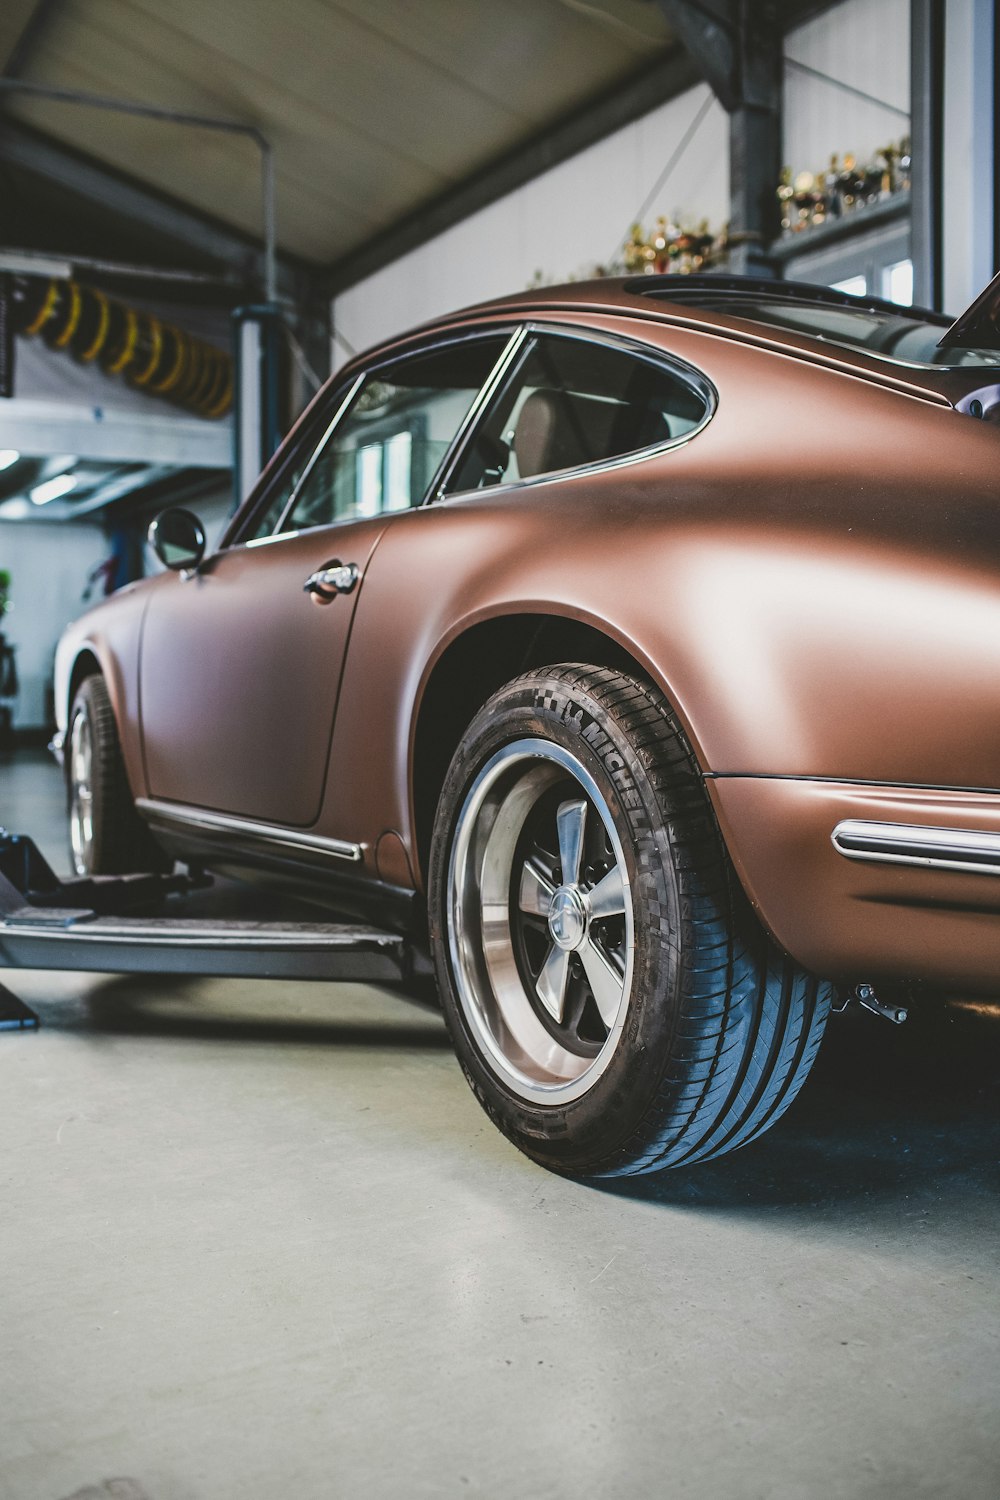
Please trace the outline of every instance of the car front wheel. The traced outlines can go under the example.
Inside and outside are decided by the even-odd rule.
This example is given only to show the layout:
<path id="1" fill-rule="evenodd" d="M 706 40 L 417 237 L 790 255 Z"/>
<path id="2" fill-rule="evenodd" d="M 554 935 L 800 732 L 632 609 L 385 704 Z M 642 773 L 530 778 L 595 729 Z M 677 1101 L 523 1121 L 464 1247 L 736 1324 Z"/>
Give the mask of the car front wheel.
<path id="1" fill-rule="evenodd" d="M 113 709 L 103 677 L 95 675 L 85 678 L 74 695 L 69 716 L 65 748 L 65 764 L 71 869 L 78 876 L 162 870 L 170 866 L 136 812 L 125 770 Z"/>
<path id="2" fill-rule="evenodd" d="M 429 888 L 431 940 L 446 1017 L 464 1073 L 489 1116 L 523 1151 L 550 1168 L 592 1176 L 638 1173 L 692 1163 L 745 1145 L 777 1119 L 795 1097 L 816 1055 L 829 1010 L 833 987 L 805 973 L 762 932 L 734 879 L 697 766 L 667 702 L 651 685 L 616 671 L 562 664 L 528 673 L 496 692 L 472 722 L 453 760 L 440 798 L 432 845 Z"/>

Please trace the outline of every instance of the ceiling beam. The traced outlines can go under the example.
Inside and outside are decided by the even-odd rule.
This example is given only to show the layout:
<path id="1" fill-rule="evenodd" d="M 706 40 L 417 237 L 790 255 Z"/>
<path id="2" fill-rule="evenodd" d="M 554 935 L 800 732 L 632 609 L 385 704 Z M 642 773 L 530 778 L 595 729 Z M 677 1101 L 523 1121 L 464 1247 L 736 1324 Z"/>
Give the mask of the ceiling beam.
<path id="1" fill-rule="evenodd" d="M 690 0 L 658 0 L 659 7 L 672 31 L 697 66 L 701 77 L 707 82 L 727 112 L 733 112 L 740 100 L 740 83 L 732 3 L 721 0 L 721 10 L 716 10 Z"/>
<path id="2" fill-rule="evenodd" d="M 68 194 L 100 204 L 109 214 L 109 238 L 114 234 L 114 220 L 122 220 L 156 236 L 170 247 L 160 249 L 160 264 L 173 249 L 234 270 L 251 286 L 263 278 L 263 258 L 259 244 L 253 238 L 97 161 L 5 114 L 0 117 L 0 162 L 23 170 Z M 311 295 L 315 269 L 287 255 L 278 257 L 278 295 L 298 302 Z"/>
<path id="3" fill-rule="evenodd" d="M 37 0 L 8 57 L 1 75 L 9 79 L 20 79 L 37 51 L 44 34 L 49 28 L 56 10 L 62 4 L 62 0 Z"/>
<path id="4" fill-rule="evenodd" d="M 669 100 L 698 82 L 698 67 L 687 54 L 679 49 L 668 53 L 522 145 L 486 164 L 483 168 L 378 233 L 328 267 L 324 286 L 331 297 L 438 235 L 536 177 Z"/>

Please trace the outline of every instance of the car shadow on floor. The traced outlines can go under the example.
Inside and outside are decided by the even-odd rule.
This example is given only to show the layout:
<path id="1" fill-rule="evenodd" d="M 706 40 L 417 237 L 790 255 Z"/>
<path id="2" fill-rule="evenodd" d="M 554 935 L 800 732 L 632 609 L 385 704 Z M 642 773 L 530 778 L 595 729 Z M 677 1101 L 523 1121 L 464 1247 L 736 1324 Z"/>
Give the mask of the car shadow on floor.
<path id="1" fill-rule="evenodd" d="M 610 1180 L 595 1185 L 599 1191 L 664 1205 L 717 1209 L 798 1210 L 813 1218 L 850 1202 L 900 1209 L 917 1218 L 926 1213 L 948 1216 L 958 1202 L 977 1201 L 976 1213 L 998 1220 L 1000 1179 L 1000 1009 L 931 1006 L 915 1010 L 900 1028 L 859 1011 L 832 1017 L 817 1062 L 797 1101 L 774 1127 L 750 1146 L 721 1158 L 651 1176 Z"/>
<path id="2" fill-rule="evenodd" d="M 411 996 L 401 987 L 380 986 L 377 992 L 407 1003 L 395 1015 L 381 1014 L 370 1022 L 336 1015 L 337 987 L 306 985 L 304 1002 L 298 989 L 294 1006 L 286 1005 L 283 1015 L 281 995 L 277 994 L 273 1017 L 263 1015 L 259 989 L 248 1004 L 242 1004 L 238 981 L 211 982 L 225 985 L 210 998 L 198 993 L 205 980 L 187 976 L 123 975 L 100 980 L 75 1004 L 55 1003 L 42 1014 L 44 1026 L 64 1030 L 84 1030 L 98 1034 L 281 1045 L 440 1050 L 451 1047 L 439 1012 L 431 1012 L 419 993 Z M 316 1017 L 317 1004 L 331 1011 L 329 1019 Z"/>
<path id="3" fill-rule="evenodd" d="M 902 1215 L 915 1226 L 946 1223 L 948 1235 L 963 1238 L 973 1221 L 1000 1235 L 1000 1007 L 915 1006 L 903 1028 L 856 1010 L 832 1018 L 812 1074 L 787 1114 L 755 1143 L 726 1157 L 655 1175 L 579 1183 L 586 1190 L 668 1207 L 837 1222 L 863 1222 L 870 1231 Z M 340 986 L 276 986 L 274 1013 L 265 1015 L 267 988 L 255 982 L 248 993 L 238 981 L 207 981 L 191 976 L 134 975 L 98 979 L 77 996 L 33 1001 L 47 1029 L 103 1035 L 218 1042 L 405 1051 L 444 1051 L 451 1046 L 439 1012 L 401 987 L 372 987 L 372 1020 L 358 1015 L 358 992 L 342 997 L 347 1014 L 337 1017 Z"/>

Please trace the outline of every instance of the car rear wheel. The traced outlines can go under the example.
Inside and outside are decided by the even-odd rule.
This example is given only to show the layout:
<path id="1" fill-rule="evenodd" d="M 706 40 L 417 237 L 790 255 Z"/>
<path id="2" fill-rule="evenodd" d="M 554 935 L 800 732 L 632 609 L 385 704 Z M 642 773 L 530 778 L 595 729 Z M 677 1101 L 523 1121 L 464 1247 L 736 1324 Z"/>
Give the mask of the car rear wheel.
<path id="1" fill-rule="evenodd" d="M 96 675 L 86 678 L 76 691 L 70 711 L 65 747 L 65 761 L 71 868 L 79 876 L 161 870 L 169 864 L 136 812 L 127 778 L 113 710 L 103 678 Z"/>
<path id="2" fill-rule="evenodd" d="M 652 686 L 616 671 L 564 664 L 528 673 L 496 692 L 472 722 L 453 760 L 441 794 L 432 844 L 429 887 L 431 940 L 443 1003 L 456 1050 L 473 1090 L 495 1123 L 526 1153 L 550 1168 L 591 1176 L 648 1172 L 718 1156 L 754 1139 L 780 1116 L 795 1097 L 816 1055 L 834 988 L 804 972 L 762 932 L 734 878 L 697 766 L 668 704 Z"/>

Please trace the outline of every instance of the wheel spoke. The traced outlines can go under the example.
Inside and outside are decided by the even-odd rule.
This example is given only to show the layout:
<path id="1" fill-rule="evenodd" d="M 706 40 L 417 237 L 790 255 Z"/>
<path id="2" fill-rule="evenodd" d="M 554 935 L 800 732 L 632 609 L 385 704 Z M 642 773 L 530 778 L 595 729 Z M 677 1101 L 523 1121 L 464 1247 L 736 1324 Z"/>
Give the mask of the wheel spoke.
<path id="1" fill-rule="evenodd" d="M 592 917 L 598 919 L 625 914 L 625 895 L 624 884 L 620 867 L 616 863 L 588 894 L 588 900 Z"/>
<path id="2" fill-rule="evenodd" d="M 583 850 L 583 843 L 587 812 L 587 803 L 584 799 L 562 802 L 557 813 L 557 823 L 562 885 L 573 885 L 579 881 Z"/>
<path id="3" fill-rule="evenodd" d="M 557 1023 L 561 1022 L 564 1014 L 570 963 L 570 953 L 553 945 L 540 971 L 536 985 L 536 991 L 544 1007 Z"/>
<path id="4" fill-rule="evenodd" d="M 581 959 L 603 1022 L 610 1030 L 616 1018 L 624 992 L 624 980 L 622 975 L 597 943 L 589 936 L 579 950 Z"/>
<path id="5" fill-rule="evenodd" d="M 635 923 L 628 865 L 606 793 L 571 749 L 538 735 L 504 743 L 489 754 L 479 745 L 480 767 L 455 817 L 441 938 L 446 941 L 463 1022 L 473 1045 L 498 1084 L 519 1098 L 546 1106 L 583 1097 L 611 1063 L 618 1048 L 630 995 Z"/>
<path id="6" fill-rule="evenodd" d="M 519 891 L 519 908 L 524 913 L 543 918 L 548 916 L 554 889 L 551 883 L 533 862 L 529 860 L 523 867 Z"/>
<path id="7" fill-rule="evenodd" d="M 74 721 L 72 740 L 71 772 L 73 780 L 82 788 L 90 785 L 92 754 L 89 727 L 85 718 L 81 715 Z"/>

